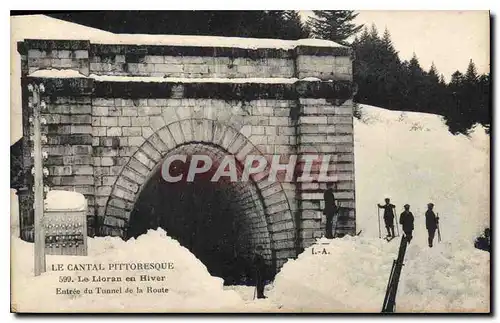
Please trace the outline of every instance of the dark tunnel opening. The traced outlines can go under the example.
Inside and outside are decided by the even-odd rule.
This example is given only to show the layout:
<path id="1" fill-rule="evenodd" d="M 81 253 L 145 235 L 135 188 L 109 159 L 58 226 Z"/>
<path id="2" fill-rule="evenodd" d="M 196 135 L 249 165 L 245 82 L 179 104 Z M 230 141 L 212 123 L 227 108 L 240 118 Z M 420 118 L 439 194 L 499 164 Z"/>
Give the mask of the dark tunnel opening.
<path id="1" fill-rule="evenodd" d="M 232 182 L 225 176 L 214 182 L 210 181 L 221 161 L 227 154 L 218 148 L 202 144 L 193 143 L 178 147 L 170 152 L 165 157 L 184 154 L 188 156 L 186 162 L 179 161 L 172 163 L 170 169 L 172 176 L 183 174 L 182 180 L 175 183 L 167 182 L 162 176 L 159 166 L 142 189 L 131 214 L 127 237 L 137 237 L 150 229 L 163 228 L 169 236 L 177 240 L 183 246 L 189 249 L 207 268 L 211 275 L 223 278 L 226 285 L 253 284 L 252 258 L 257 245 L 262 245 L 265 251 L 264 256 L 268 262 L 268 267 L 271 268 L 270 240 L 262 204 L 258 196 L 256 186 L 251 182 Z M 190 164 L 190 155 L 207 155 L 214 161 L 211 169 L 202 174 L 197 174 L 192 182 L 185 180 Z M 241 165 L 237 165 L 237 171 L 240 176 L 242 170 Z M 268 270 L 269 275 L 273 276 L 272 271 Z"/>

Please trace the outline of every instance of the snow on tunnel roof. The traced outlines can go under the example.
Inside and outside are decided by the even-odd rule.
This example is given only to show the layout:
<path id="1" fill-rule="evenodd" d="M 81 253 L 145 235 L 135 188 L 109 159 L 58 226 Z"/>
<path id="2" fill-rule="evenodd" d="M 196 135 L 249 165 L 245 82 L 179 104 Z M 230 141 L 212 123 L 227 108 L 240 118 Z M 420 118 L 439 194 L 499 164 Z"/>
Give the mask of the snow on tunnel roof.
<path id="1" fill-rule="evenodd" d="M 85 198 L 83 194 L 77 192 L 71 191 L 54 190 L 48 192 L 44 203 L 46 211 L 82 211 L 86 209 L 87 203 Z"/>
<path id="2" fill-rule="evenodd" d="M 48 39 L 71 40 L 90 40 L 91 43 L 102 44 L 145 45 L 197 46 L 202 47 L 233 47 L 247 49 L 272 48 L 275 49 L 292 49 L 298 46 L 325 47 L 346 47 L 329 40 L 312 39 L 288 40 L 232 37 L 212 36 L 178 35 L 129 34 L 117 34 L 42 15 L 30 15 L 28 16 L 14 17 L 10 19 L 14 24 L 14 34 L 21 31 L 16 29 L 25 29 L 34 25 L 39 26 L 40 30 L 35 33 L 27 31 L 21 39 Z"/>
<path id="3" fill-rule="evenodd" d="M 113 36 L 101 37 L 94 39 L 90 42 L 103 44 L 110 43 L 114 44 L 155 45 L 189 46 L 212 47 L 233 47 L 247 49 L 271 48 L 288 50 L 300 46 L 323 47 L 346 47 L 332 41 L 317 39 L 306 39 L 294 40 L 248 38 L 234 37 L 204 36 L 182 35 L 162 35 L 128 34 L 113 34 Z"/>

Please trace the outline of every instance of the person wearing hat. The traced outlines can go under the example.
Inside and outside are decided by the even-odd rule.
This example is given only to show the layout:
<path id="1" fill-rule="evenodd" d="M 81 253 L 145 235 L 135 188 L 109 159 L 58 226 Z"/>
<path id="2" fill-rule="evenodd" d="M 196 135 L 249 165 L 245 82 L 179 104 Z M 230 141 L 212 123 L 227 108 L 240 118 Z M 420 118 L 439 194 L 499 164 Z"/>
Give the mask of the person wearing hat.
<path id="1" fill-rule="evenodd" d="M 325 236 L 328 240 L 334 238 L 332 230 L 333 228 L 333 219 L 335 215 L 338 211 L 338 207 L 336 206 L 335 199 L 333 191 L 333 184 L 329 183 L 327 188 L 324 192 L 324 197 L 325 207 L 323 213 L 326 217 L 326 229 Z"/>
<path id="2" fill-rule="evenodd" d="M 399 223 L 402 225 L 402 229 L 407 239 L 408 243 L 410 243 L 412 239 L 412 232 L 414 229 L 414 217 L 412 213 L 411 211 L 410 213 L 410 205 L 406 204 L 404 206 L 404 210 L 400 215 Z"/>
<path id="3" fill-rule="evenodd" d="M 429 247 L 433 247 L 433 241 L 438 224 L 439 219 L 433 211 L 434 204 L 432 203 L 428 203 L 428 209 L 425 214 L 426 222 L 426 228 L 428 232 L 428 241 Z"/>
<path id="4" fill-rule="evenodd" d="M 394 230 L 394 213 L 395 205 L 391 204 L 389 198 L 385 198 L 385 203 L 387 204 L 383 205 L 377 204 L 379 208 L 385 209 L 384 210 L 384 216 L 383 214 L 386 229 L 388 233 L 388 237 L 390 237 L 394 238 L 395 237 Z"/>
<path id="5" fill-rule="evenodd" d="M 263 256 L 263 252 L 264 250 L 262 246 L 258 244 L 253 260 L 253 264 L 255 273 L 256 289 L 257 298 L 260 299 L 267 298 L 264 294 L 265 280 L 265 273 L 266 267 L 265 260 Z"/>

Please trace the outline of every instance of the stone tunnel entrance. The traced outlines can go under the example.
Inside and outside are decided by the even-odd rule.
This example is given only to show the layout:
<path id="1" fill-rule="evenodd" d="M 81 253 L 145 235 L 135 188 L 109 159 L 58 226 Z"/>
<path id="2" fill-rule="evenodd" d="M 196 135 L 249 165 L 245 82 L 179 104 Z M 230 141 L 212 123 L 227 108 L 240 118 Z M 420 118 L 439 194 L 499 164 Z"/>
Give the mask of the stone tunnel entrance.
<path id="1" fill-rule="evenodd" d="M 254 182 L 231 181 L 228 176 L 223 176 L 215 182 L 211 180 L 227 153 L 221 148 L 203 143 L 189 143 L 171 150 L 164 158 L 175 155 L 187 155 L 187 161 L 174 161 L 169 169 L 172 176 L 182 175 L 182 179 L 174 183 L 166 181 L 162 176 L 161 163 L 157 166 L 139 194 L 131 215 L 127 237 L 136 237 L 144 233 L 149 229 L 161 227 L 166 230 L 167 234 L 178 241 L 183 246 L 187 248 L 201 261 L 205 264 L 211 275 L 223 278 L 226 284 L 244 284 L 250 282 L 252 278 L 251 259 L 256 246 L 262 245 L 270 268 L 272 268 L 270 241 L 263 205 Z M 206 155 L 213 161 L 212 166 L 207 172 L 195 175 L 194 180 L 190 181 L 186 180 L 192 155 Z M 242 165 L 236 163 L 236 169 L 239 179 L 243 169 Z"/>

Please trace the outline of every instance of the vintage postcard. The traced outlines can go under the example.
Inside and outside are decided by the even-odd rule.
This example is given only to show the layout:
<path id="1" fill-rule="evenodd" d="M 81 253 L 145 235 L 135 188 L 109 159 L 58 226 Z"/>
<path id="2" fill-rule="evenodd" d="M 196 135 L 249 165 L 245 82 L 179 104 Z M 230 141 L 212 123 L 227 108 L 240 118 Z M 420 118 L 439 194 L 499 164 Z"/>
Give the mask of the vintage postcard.
<path id="1" fill-rule="evenodd" d="M 222 313 L 491 313 L 490 235 L 490 16 L 488 11 L 363 11 L 347 10 L 285 11 L 114 11 L 11 15 L 11 311 L 18 313 Z"/>

